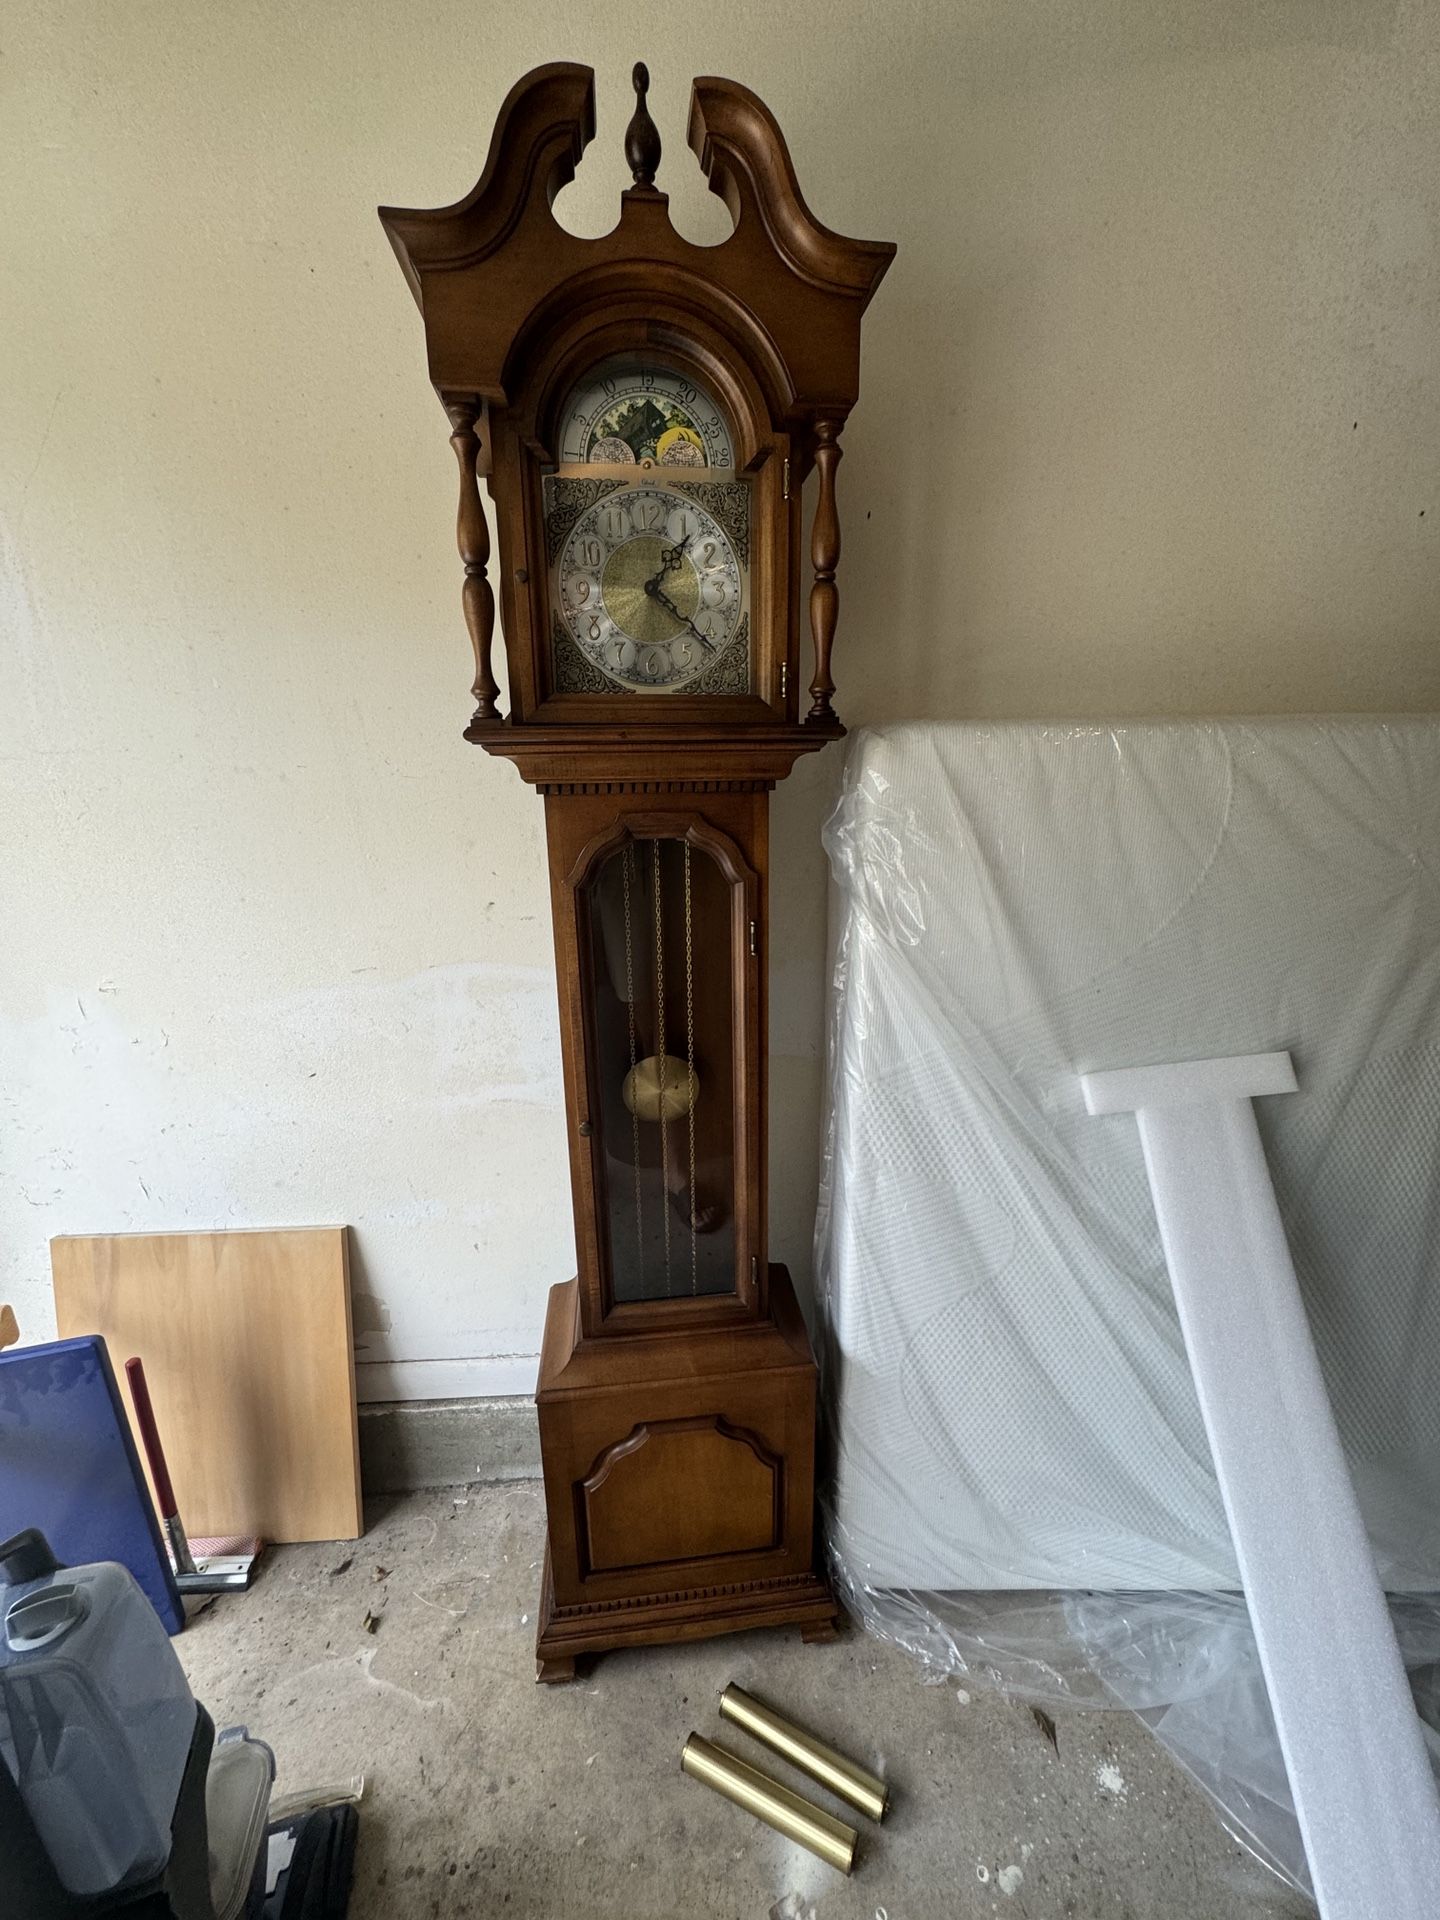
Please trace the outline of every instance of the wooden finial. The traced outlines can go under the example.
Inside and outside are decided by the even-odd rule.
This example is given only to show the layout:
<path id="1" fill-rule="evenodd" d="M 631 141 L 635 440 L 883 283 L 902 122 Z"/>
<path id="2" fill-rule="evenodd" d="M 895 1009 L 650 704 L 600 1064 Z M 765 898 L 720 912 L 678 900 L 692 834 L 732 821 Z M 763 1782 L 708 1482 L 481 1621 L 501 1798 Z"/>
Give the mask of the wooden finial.
<path id="1" fill-rule="evenodd" d="M 636 109 L 627 127 L 625 137 L 625 154 L 635 185 L 648 188 L 653 185 L 661 155 L 661 143 L 659 133 L 649 113 L 646 100 L 649 84 L 648 70 L 642 61 L 633 67 L 632 80 L 636 96 Z"/>

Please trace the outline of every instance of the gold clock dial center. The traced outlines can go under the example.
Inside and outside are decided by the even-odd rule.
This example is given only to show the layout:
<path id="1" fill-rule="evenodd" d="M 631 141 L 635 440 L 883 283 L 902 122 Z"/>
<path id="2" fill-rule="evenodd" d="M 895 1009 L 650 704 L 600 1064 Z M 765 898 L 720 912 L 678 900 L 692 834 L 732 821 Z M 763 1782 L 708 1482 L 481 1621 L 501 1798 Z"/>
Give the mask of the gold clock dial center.
<path id="1" fill-rule="evenodd" d="M 674 548 L 660 536 L 639 535 L 612 551 L 601 575 L 601 596 L 606 610 L 617 627 L 640 645 L 670 642 L 695 615 L 700 599 L 699 579 L 688 559 L 681 554 L 677 563 L 665 571 L 666 555 Z M 646 592 L 646 585 L 657 577 L 658 594 Z M 668 599 L 674 612 L 663 603 Z"/>

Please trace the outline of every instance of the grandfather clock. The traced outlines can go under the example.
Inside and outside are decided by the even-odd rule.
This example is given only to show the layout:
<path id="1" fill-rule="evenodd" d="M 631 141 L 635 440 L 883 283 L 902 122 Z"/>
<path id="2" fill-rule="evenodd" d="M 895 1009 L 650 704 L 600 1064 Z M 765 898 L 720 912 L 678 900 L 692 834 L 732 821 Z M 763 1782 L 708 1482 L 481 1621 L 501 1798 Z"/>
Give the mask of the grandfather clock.
<path id="1" fill-rule="evenodd" d="M 541 1680 L 572 1678 L 579 1654 L 793 1622 L 811 1639 L 834 1633 L 835 1602 L 816 1566 L 813 1526 L 816 1368 L 786 1270 L 768 1261 L 766 1216 L 768 792 L 797 759 L 843 733 L 832 707 L 841 429 L 857 396 L 861 317 L 895 250 L 830 233 L 806 209 L 777 123 L 747 88 L 718 78 L 694 82 L 688 139 L 735 229 L 716 247 L 691 245 L 670 226 L 642 65 L 624 147 L 633 180 L 607 237 L 571 236 L 550 211 L 594 131 L 593 72 L 558 63 L 526 75 L 502 105 L 482 178 L 466 198 L 442 210 L 381 209 L 381 218 L 424 318 L 430 377 L 448 414 L 459 468 L 463 603 L 476 665 L 468 740 L 512 761 L 545 801 L 579 1275 L 551 1290 L 537 1390 L 549 1533 L 536 1647 Z M 510 713 L 499 714 L 491 654 L 494 613 L 480 476 L 494 499 Z M 801 485 L 818 469 L 808 602 L 814 669 L 800 695 Z"/>

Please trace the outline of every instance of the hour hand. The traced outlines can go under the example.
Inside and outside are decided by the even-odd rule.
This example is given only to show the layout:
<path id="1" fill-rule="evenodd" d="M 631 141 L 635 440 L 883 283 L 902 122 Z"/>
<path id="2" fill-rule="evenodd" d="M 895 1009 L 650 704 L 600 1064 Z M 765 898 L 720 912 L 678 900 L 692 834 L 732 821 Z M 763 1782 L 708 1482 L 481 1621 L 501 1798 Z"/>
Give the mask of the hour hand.
<path id="1" fill-rule="evenodd" d="M 673 546 L 662 550 L 662 561 L 661 578 L 666 573 L 677 569 L 693 535 L 687 534 Z"/>
<path id="2" fill-rule="evenodd" d="M 654 598 L 660 582 L 667 573 L 677 569 L 692 536 L 688 535 L 673 546 L 661 550 L 661 566 L 645 585 L 645 592 Z"/>

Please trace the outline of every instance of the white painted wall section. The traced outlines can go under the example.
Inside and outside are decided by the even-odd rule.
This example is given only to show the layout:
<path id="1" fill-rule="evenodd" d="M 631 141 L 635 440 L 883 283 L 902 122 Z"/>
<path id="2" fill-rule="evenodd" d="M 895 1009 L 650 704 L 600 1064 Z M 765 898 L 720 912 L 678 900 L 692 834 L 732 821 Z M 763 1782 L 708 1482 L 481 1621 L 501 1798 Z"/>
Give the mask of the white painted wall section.
<path id="1" fill-rule="evenodd" d="M 540 803 L 511 770 L 461 741 L 473 666 L 461 616 L 450 427 L 427 383 L 421 323 L 373 209 L 449 204 L 471 187 L 508 87 L 544 60 L 596 67 L 598 135 L 556 211 L 577 232 L 605 233 L 617 218 L 633 58 L 649 52 L 665 189 L 681 232 L 713 242 L 728 228 L 684 141 L 690 78 L 718 72 L 755 87 L 778 117 L 815 216 L 839 231 L 898 241 L 899 256 L 867 318 L 860 404 L 845 434 L 837 678 L 845 721 L 1439 708 L 1440 309 L 1440 9 L 1412 0 L 1174 8 L 1146 0 L 906 0 L 742 0 L 686 16 L 684 33 L 647 50 L 636 17 L 533 0 L 295 6 L 292 0 L 35 0 L 6 10 L 0 128 L 0 1280 L 30 1336 L 51 1331 L 47 1244 L 53 1233 L 348 1221 L 355 1226 L 363 1392 L 528 1391 L 548 1287 L 574 1271 Z M 825 868 L 818 837 L 835 775 L 835 749 L 798 768 L 773 801 L 771 1246 L 805 1285 L 814 1215 L 824 1011 Z"/>

